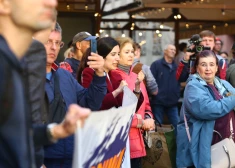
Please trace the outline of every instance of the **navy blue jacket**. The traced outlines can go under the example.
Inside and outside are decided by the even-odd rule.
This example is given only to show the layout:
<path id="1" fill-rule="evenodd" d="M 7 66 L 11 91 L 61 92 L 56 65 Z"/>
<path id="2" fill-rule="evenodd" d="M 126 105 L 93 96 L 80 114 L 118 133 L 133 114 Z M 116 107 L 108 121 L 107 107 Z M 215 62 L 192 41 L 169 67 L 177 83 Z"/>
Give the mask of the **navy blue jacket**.
<path id="1" fill-rule="evenodd" d="M 80 61 L 74 58 L 66 58 L 65 61 L 66 62 L 70 65 L 73 71 L 72 74 L 75 79 L 77 79 L 77 73 L 80 62 Z"/>
<path id="2" fill-rule="evenodd" d="M 174 106 L 176 106 L 180 97 L 180 81 L 179 83 L 176 79 L 176 74 L 177 66 L 173 61 L 172 65 L 172 69 L 165 60 L 164 58 L 157 60 L 151 64 L 151 65 L 150 69 L 158 85 L 158 94 L 154 96 L 152 96 L 151 104 L 157 104 L 169 107 Z"/>
<path id="3" fill-rule="evenodd" d="M 75 103 L 83 107 L 85 107 L 89 108 L 94 111 L 95 110 L 99 110 L 101 106 L 102 102 L 107 91 L 106 80 L 106 76 L 102 77 L 98 77 L 97 75 L 94 75 L 93 81 L 88 89 L 83 88 L 74 78 L 71 74 L 71 73 L 63 69 L 59 68 L 56 72 L 52 70 L 52 76 L 50 80 L 46 79 L 46 87 L 45 85 L 47 96 L 48 94 L 49 104 L 54 98 L 54 81 L 55 73 L 57 73 L 59 77 L 60 89 L 63 98 L 66 104 L 66 111 L 70 104 Z M 65 139 L 61 140 L 60 140 L 55 144 L 48 146 L 44 147 L 45 153 L 45 158 L 67 158 L 71 159 L 73 154 L 74 136 L 71 136 Z"/>
<path id="4" fill-rule="evenodd" d="M 0 116 L 1 120 L 0 125 L 0 167 L 9 168 L 35 168 L 34 159 L 33 134 L 35 139 L 35 146 L 43 145 L 49 142 L 46 132 L 46 125 L 35 125 L 32 128 L 31 121 L 31 116 L 29 113 L 28 101 L 27 97 L 28 93 L 28 88 L 24 85 L 27 83 L 23 75 L 24 72 L 19 61 L 14 54 L 10 49 L 5 40 L 1 35 L 0 38 L 0 102 Z"/>

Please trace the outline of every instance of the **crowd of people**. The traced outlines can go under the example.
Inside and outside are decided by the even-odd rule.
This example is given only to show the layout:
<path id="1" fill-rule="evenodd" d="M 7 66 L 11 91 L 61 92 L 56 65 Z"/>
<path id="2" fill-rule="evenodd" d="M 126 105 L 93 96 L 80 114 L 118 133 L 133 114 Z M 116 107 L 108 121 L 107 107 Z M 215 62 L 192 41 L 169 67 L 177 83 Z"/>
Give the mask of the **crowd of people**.
<path id="1" fill-rule="evenodd" d="M 230 122 L 235 123 L 234 109 L 235 105 L 235 74 L 234 57 L 228 63 L 228 53 L 221 51 L 223 44 L 222 40 L 216 37 L 213 32 L 206 30 L 199 33 L 201 40 L 200 44 L 210 49 L 195 53 L 187 52 L 187 43 L 182 43 L 179 47 L 180 53 L 176 57 L 176 46 L 172 44 L 167 44 L 164 49 L 164 53 L 162 58 L 153 62 L 150 67 L 140 62 L 141 46 L 128 37 L 120 37 L 116 38 L 108 37 L 98 38 L 85 31 L 77 33 L 73 38 L 65 53 L 66 59 L 60 63 L 56 62 L 60 49 L 64 47 L 62 29 L 56 21 L 57 0 L 16 0 L 6 1 L 2 0 L 0 4 L 0 93 L 0 167 L 7 168 L 72 168 L 74 145 L 74 133 L 79 119 L 83 124 L 92 111 L 104 110 L 122 106 L 123 88 L 128 87 L 138 99 L 136 110 L 132 120 L 129 136 L 131 168 L 141 168 L 141 158 L 147 155 L 143 138 L 143 132 L 154 130 L 156 122 L 161 124 L 165 122 L 165 116 L 176 129 L 177 145 L 177 153 L 176 157 L 177 167 L 211 167 L 211 145 L 220 141 L 218 135 L 212 134 L 214 130 L 220 133 L 223 138 L 234 138 L 230 126 Z M 185 86 L 182 105 L 179 116 L 178 105 L 183 85 Z M 91 52 L 91 40 L 97 40 L 97 53 Z M 235 44 L 231 51 L 235 55 Z M 196 57 L 192 65 L 192 57 Z M 185 129 L 189 125 L 189 130 Z"/>

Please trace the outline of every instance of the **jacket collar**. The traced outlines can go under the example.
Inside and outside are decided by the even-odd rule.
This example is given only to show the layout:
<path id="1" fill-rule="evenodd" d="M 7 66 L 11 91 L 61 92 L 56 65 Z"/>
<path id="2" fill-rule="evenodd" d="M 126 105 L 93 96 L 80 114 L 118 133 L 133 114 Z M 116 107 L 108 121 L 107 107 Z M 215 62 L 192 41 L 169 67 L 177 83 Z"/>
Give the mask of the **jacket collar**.
<path id="1" fill-rule="evenodd" d="M 169 69 L 170 68 L 168 64 L 170 63 L 167 63 L 164 57 L 161 59 L 162 64 L 166 65 Z M 174 61 L 173 59 L 172 66 L 172 70 L 174 70 L 178 67 L 177 66 Z"/>
<path id="2" fill-rule="evenodd" d="M 20 62 L 17 58 L 16 56 L 11 50 L 8 45 L 6 40 L 5 39 L 1 34 L 0 36 L 0 49 L 3 53 L 3 55 L 1 56 L 5 57 L 5 58 L 11 65 L 12 66 L 17 69 L 21 71 L 22 69 Z"/>
<path id="3" fill-rule="evenodd" d="M 221 95 L 226 96 L 228 92 L 228 90 L 223 84 L 219 78 L 215 76 L 214 80 L 214 84 L 215 86 L 218 90 Z M 202 79 L 198 73 L 197 73 L 190 75 L 189 79 L 187 80 L 187 84 L 190 80 L 195 79 L 201 84 L 207 87 L 208 87 L 207 82 L 206 84 L 205 80 Z"/>

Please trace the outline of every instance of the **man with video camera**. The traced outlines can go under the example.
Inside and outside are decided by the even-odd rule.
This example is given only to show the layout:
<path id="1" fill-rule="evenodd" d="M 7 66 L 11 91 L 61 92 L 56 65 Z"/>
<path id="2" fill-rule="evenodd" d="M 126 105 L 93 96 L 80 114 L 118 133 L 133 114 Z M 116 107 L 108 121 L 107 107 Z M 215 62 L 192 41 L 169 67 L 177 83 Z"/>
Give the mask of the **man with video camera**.
<path id="1" fill-rule="evenodd" d="M 199 35 L 193 35 L 191 39 L 188 41 L 192 44 L 187 51 L 185 55 L 179 64 L 177 70 L 176 77 L 178 81 L 180 78 L 184 80 L 186 76 L 189 76 L 190 71 L 191 73 L 191 68 L 193 63 L 194 57 L 195 59 L 195 54 L 204 50 L 213 50 L 213 49 L 215 45 L 215 35 L 212 31 L 206 30 L 202 30 Z M 219 63 L 219 73 L 218 77 L 225 80 L 226 78 L 226 63 L 224 59 L 219 55 L 216 55 L 218 59 Z M 186 71 L 183 71 L 185 66 L 187 66 L 189 67 L 189 71 L 185 72 Z M 183 82 L 185 81 L 180 81 Z"/>

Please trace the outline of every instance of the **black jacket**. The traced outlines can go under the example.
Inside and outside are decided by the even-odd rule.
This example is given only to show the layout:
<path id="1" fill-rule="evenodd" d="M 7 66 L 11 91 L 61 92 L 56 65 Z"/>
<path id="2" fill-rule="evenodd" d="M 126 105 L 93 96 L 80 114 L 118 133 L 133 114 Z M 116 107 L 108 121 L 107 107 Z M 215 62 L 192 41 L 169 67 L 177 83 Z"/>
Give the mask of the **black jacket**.
<path id="1" fill-rule="evenodd" d="M 42 124 L 47 119 L 48 111 L 48 102 L 46 99 L 45 88 L 46 62 L 46 53 L 45 48 L 43 44 L 36 40 L 33 40 L 31 45 L 29 49 L 22 60 L 21 63 L 24 68 L 25 74 L 24 72 L 24 77 L 26 80 L 28 86 L 29 92 L 29 99 L 28 99 L 30 106 L 30 112 L 32 119 L 32 123 L 35 124 Z M 35 157 L 36 167 L 39 168 L 43 163 L 44 154 L 43 147 L 41 146 L 35 146 Z M 37 139 L 34 140 L 37 141 Z"/>
<path id="2" fill-rule="evenodd" d="M 44 116 L 49 111 L 44 111 L 48 109 L 47 105 L 47 101 L 45 99 L 45 86 L 46 66 L 46 53 L 45 48 L 43 44 L 36 40 L 33 40 L 33 41 L 29 49 L 25 55 L 22 61 L 22 63 L 25 69 L 25 73 L 24 74 L 28 76 L 27 78 L 29 86 L 29 99 L 31 107 L 32 122 L 35 123 L 42 123 L 42 116 Z"/>
<path id="3" fill-rule="evenodd" d="M 32 125 L 31 120 L 31 116 L 29 113 L 28 98 L 29 96 L 27 87 L 28 83 L 26 81 L 24 77 L 28 77 L 23 70 L 19 61 L 14 54 L 10 49 L 5 40 L 1 35 L 0 38 L 0 102 L 0 106 L 5 108 L 0 109 L 0 118 L 5 118 L 0 123 L 0 167 L 9 168 L 35 168 L 34 159 L 33 135 L 35 138 L 35 145 L 38 146 L 49 143 L 49 139 L 46 133 L 46 125 Z"/>

